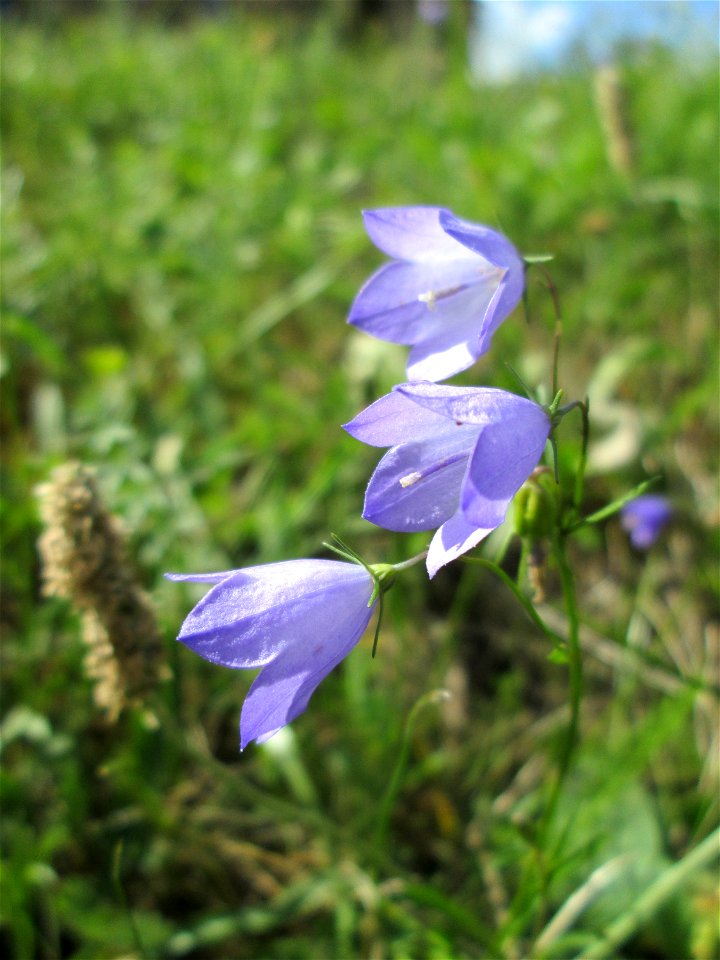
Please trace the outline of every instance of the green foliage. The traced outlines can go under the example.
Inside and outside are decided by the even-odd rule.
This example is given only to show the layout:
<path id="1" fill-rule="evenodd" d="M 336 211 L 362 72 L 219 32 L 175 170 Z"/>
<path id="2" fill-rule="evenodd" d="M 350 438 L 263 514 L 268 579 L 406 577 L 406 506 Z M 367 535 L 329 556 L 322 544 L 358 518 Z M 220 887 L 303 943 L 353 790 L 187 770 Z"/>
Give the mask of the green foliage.
<path id="1" fill-rule="evenodd" d="M 590 66 L 493 88 L 469 83 L 458 32 L 444 48 L 417 24 L 402 42 L 370 30 L 350 43 L 335 12 L 310 23 L 238 13 L 172 27 L 129 17 L 113 3 L 101 15 L 3 23 L 3 434 L 4 649 L 2 952 L 19 959 L 60 957 L 571 957 L 595 940 L 712 830 L 717 818 L 717 595 L 713 544 L 717 422 L 717 186 L 711 161 L 718 141 L 717 78 L 658 47 L 620 61 L 632 162 L 626 171 L 612 167 Z M 427 538 L 395 538 L 359 520 L 363 488 L 376 455 L 345 436 L 339 425 L 403 377 L 403 350 L 360 337 L 343 322 L 352 296 L 380 259 L 363 234 L 362 207 L 436 202 L 504 230 L 525 252 L 555 256 L 529 270 L 529 323 L 520 311 L 497 333 L 492 353 L 462 380 L 518 389 L 508 365 L 549 398 L 553 312 L 544 277 L 550 273 L 564 309 L 560 377 L 566 400 L 590 396 L 592 432 L 583 516 L 594 513 L 656 473 L 679 509 L 673 530 L 647 559 L 632 555 L 613 516 L 578 531 L 571 559 L 579 584 L 587 678 L 578 765 L 563 788 L 552 825 L 541 825 L 559 755 L 567 670 L 551 659 L 554 634 L 565 635 L 556 570 L 547 570 L 546 635 L 507 588 L 479 565 L 457 565 L 427 585 L 419 568 L 391 592 L 375 661 L 370 636 L 318 690 L 310 710 L 281 737 L 237 755 L 237 719 L 250 678 L 203 663 L 173 641 L 197 591 L 161 580 L 163 570 L 210 570 L 317 554 L 335 530 L 371 563 L 400 561 Z M 167 641 L 168 678 L 148 710 L 128 710 L 113 728 L 100 722 L 83 672 L 79 620 L 63 601 L 42 599 L 35 547 L 40 526 L 31 490 L 68 456 L 95 465 L 107 503 L 129 531 L 134 563 L 153 597 Z M 629 933 L 618 957 L 710 957 L 716 949 L 714 881 L 706 864 Z M 559 432 L 559 469 L 564 482 L 578 456 L 577 423 L 571 413 Z M 612 861 L 607 885 L 596 896 L 588 878 Z"/>

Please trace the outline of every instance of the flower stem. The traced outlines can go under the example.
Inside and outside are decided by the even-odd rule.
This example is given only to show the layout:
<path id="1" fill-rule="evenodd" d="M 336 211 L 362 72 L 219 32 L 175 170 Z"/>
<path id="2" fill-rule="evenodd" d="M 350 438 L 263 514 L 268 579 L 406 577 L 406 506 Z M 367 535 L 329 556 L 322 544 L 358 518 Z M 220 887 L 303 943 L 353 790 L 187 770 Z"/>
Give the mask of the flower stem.
<path id="1" fill-rule="evenodd" d="M 533 603 L 518 585 L 497 563 L 482 557 L 464 557 L 463 560 L 467 563 L 484 567 L 494 573 L 508 588 L 520 603 L 530 618 L 552 643 L 560 645 L 562 641 L 558 634 L 551 630 L 539 615 Z"/>
<path id="2" fill-rule="evenodd" d="M 580 459 L 575 478 L 575 484 L 573 500 L 573 510 L 574 518 L 578 517 L 582 501 L 588 449 L 590 428 L 589 413 L 589 398 L 586 398 L 584 402 L 578 404 L 582 418 L 582 433 Z"/>
<path id="3" fill-rule="evenodd" d="M 385 848 L 391 815 L 400 792 L 410 755 L 412 743 L 412 737 L 417 720 L 421 712 L 430 707 L 441 703 L 450 698 L 450 693 L 444 689 L 436 689 L 430 691 L 419 698 L 409 712 L 402 735 L 402 739 L 394 769 L 381 802 L 377 821 L 375 837 L 376 848 L 379 852 Z"/>
<path id="4" fill-rule="evenodd" d="M 583 679 L 580 643 L 580 621 L 573 573 L 567 555 L 564 535 L 558 533 L 553 539 L 553 548 L 560 575 L 564 601 L 567 615 L 568 627 L 565 650 L 567 657 L 569 677 L 570 716 L 560 757 L 557 776 L 552 789 L 541 830 L 541 837 L 545 837 L 554 818 L 560 794 L 567 775 L 578 740 L 581 702 L 583 693 Z"/>
<path id="5" fill-rule="evenodd" d="M 541 266 L 540 269 L 545 282 L 545 286 L 549 293 L 553 303 L 555 317 L 553 343 L 552 389 L 552 395 L 555 396 L 558 391 L 558 380 L 559 356 L 562 333 L 562 314 L 560 304 L 559 292 L 548 270 Z"/>
<path id="6" fill-rule="evenodd" d="M 428 551 L 426 550 L 413 557 L 399 563 L 391 565 L 395 571 L 403 570 L 422 562 L 427 557 Z"/>

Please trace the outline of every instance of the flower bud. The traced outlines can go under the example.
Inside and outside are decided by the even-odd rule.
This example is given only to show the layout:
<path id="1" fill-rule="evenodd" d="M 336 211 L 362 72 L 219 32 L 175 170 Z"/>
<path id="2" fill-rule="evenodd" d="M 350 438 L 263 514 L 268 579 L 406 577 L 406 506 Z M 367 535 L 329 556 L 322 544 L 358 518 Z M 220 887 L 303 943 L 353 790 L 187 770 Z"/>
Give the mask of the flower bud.
<path id="1" fill-rule="evenodd" d="M 514 510 L 514 528 L 517 534 L 534 542 L 551 535 L 557 520 L 559 509 L 558 497 L 559 489 L 549 468 L 545 467 L 537 467 L 516 494 L 513 502 Z"/>

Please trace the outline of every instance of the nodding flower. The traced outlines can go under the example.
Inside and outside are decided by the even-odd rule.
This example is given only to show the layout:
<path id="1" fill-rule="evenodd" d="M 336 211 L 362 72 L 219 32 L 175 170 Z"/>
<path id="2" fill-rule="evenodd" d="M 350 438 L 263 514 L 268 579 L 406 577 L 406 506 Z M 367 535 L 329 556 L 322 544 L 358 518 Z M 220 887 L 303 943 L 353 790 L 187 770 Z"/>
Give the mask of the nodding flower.
<path id="1" fill-rule="evenodd" d="M 374 568 L 355 563 L 318 559 L 300 559 L 217 573 L 201 574 L 166 574 L 167 579 L 211 584 L 209 592 L 199 601 L 182 624 L 178 639 L 205 659 L 232 669 L 260 668 L 242 707 L 240 729 L 241 751 L 252 741 L 263 742 L 302 713 L 320 682 L 345 658 L 360 640 L 373 615 L 383 574 L 375 577 Z"/>
<path id="2" fill-rule="evenodd" d="M 443 566 L 471 549 L 503 522 L 513 496 L 532 473 L 542 454 L 552 426 L 548 411 L 533 401 L 496 388 L 451 387 L 427 382 L 412 382 L 399 385 L 360 413 L 344 428 L 357 439 L 373 446 L 390 447 L 372 475 L 366 492 L 363 517 L 382 527 L 403 532 L 437 529 L 427 553 L 427 569 L 431 577 Z"/>
<path id="3" fill-rule="evenodd" d="M 523 292 L 525 271 L 521 256 L 507 238 L 488 227 L 461 220 L 445 208 L 421 206 L 372 209 L 363 213 L 366 230 L 375 245 L 393 259 L 372 275 L 355 298 L 347 321 L 379 339 L 411 346 L 406 372 L 410 380 L 441 381 L 469 367 L 490 348 L 494 332 L 520 301 Z"/>

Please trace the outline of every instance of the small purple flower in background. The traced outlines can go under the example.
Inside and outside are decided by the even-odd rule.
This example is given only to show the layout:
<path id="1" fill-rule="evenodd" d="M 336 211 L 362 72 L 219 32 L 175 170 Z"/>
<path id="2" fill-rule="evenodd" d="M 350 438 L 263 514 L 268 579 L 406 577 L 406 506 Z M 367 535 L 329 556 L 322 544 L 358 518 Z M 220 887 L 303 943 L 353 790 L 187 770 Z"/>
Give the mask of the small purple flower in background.
<path id="1" fill-rule="evenodd" d="M 458 219 L 446 208 L 417 206 L 378 209 L 363 212 L 365 227 L 373 243 L 394 260 L 375 272 L 359 291 L 347 321 L 379 339 L 412 346 L 407 365 L 408 379 L 440 381 L 468 368 L 489 349 L 494 332 L 520 301 L 524 286 L 524 262 L 505 236 L 487 227 Z"/>
<path id="2" fill-rule="evenodd" d="M 450 0 L 417 0 L 417 12 L 420 19 L 432 26 L 439 26 L 447 20 L 449 12 L 449 4 Z"/>
<path id="3" fill-rule="evenodd" d="M 241 714 L 241 751 L 253 740 L 262 743 L 304 711 L 316 687 L 357 644 L 368 625 L 376 605 L 372 599 L 376 584 L 370 572 L 359 564 L 329 560 L 301 559 L 218 573 L 198 574 L 166 574 L 167 579 L 214 584 L 185 619 L 177 638 L 207 660 L 233 669 L 263 668 L 252 684 Z"/>
<path id="4" fill-rule="evenodd" d="M 432 578 L 438 569 L 476 545 L 504 521 L 511 499 L 533 471 L 543 452 L 552 425 L 545 409 L 532 401 L 499 389 L 449 387 L 426 382 L 400 384 L 353 419 L 345 428 L 355 438 L 370 445 L 391 447 L 373 473 L 366 493 L 363 517 L 382 527 L 403 532 L 437 529 L 427 556 L 427 571 Z"/>
<path id="5" fill-rule="evenodd" d="M 621 510 L 621 524 L 629 535 L 632 545 L 636 548 L 642 550 L 648 549 L 653 545 L 672 516 L 672 508 L 667 498 L 657 494 L 648 494 L 640 496 L 626 504 Z"/>

